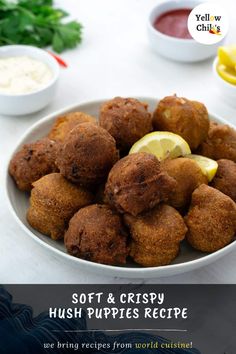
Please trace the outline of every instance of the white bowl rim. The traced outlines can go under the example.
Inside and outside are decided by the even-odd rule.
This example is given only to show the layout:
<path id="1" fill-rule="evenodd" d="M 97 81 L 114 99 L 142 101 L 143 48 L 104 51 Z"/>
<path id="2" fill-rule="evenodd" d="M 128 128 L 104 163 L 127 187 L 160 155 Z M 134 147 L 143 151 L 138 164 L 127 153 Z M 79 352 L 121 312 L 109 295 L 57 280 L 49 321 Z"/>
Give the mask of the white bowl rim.
<path id="1" fill-rule="evenodd" d="M 220 82 L 221 82 L 227 87 L 231 89 L 234 89 L 236 94 L 236 85 L 230 83 L 223 79 L 218 73 L 216 68 L 219 61 L 219 60 L 218 56 L 216 56 L 213 62 L 213 70 L 215 77 L 217 77 Z"/>
<path id="2" fill-rule="evenodd" d="M 135 278 L 145 278 L 149 276 L 151 278 L 158 272 L 174 269 L 178 270 L 183 269 L 182 273 L 184 273 L 192 270 L 192 265 L 196 265 L 195 269 L 208 263 L 211 263 L 218 258 L 219 253 L 222 257 L 226 253 L 227 255 L 229 248 L 236 248 L 236 241 L 234 241 L 228 245 L 217 251 L 206 255 L 198 259 L 181 263 L 155 267 L 141 267 L 137 268 L 114 266 L 102 264 L 81 259 L 70 255 L 50 245 L 39 238 L 23 224 L 15 211 L 11 203 L 8 188 L 8 182 L 9 176 L 8 169 L 10 161 L 14 153 L 22 146 L 23 142 L 28 135 L 44 122 L 50 121 L 63 114 L 75 110 L 80 106 L 92 104 L 100 105 L 111 98 L 106 98 L 95 100 L 85 101 L 75 104 L 66 106 L 66 107 L 49 114 L 36 122 L 28 128 L 18 141 L 5 164 L 5 172 L 4 191 L 9 209 L 17 223 L 30 237 L 48 250 L 53 252 L 59 256 L 79 264 L 83 264 L 89 266 L 92 271 L 96 272 L 96 268 L 107 270 L 111 270 L 113 274 L 116 272 L 118 277 L 126 277 L 133 278 L 125 273 L 132 273 Z M 155 97 L 141 96 L 135 96 L 136 99 L 143 101 L 154 100 L 159 101 L 159 98 Z M 234 127 L 234 125 L 222 118 L 220 118 L 215 114 L 208 114 L 213 119 L 219 119 L 224 124 Z"/>
<path id="3" fill-rule="evenodd" d="M 41 92 L 54 85 L 54 83 L 58 80 L 60 71 L 59 69 L 59 65 L 55 58 L 51 55 L 45 50 L 40 48 L 29 45 L 21 45 L 15 44 L 17 45 L 9 45 L 1 46 L 0 49 L 0 59 L 1 57 L 1 52 L 13 49 L 24 49 L 25 51 L 25 55 L 29 54 L 30 57 L 30 55 L 29 51 L 33 51 L 36 53 L 40 53 L 48 57 L 49 60 L 54 68 L 53 75 L 52 79 L 49 82 L 38 89 L 36 91 L 18 94 L 12 94 L 1 92 L 0 93 L 1 96 L 6 97 L 15 98 L 24 97 L 28 97 L 34 95 L 36 95 Z"/>
<path id="4" fill-rule="evenodd" d="M 153 23 L 151 19 L 153 14 L 164 4 L 171 3 L 175 2 L 177 5 L 182 3 L 182 0 L 175 1 L 171 0 L 166 0 L 168 1 L 162 0 L 162 2 L 153 7 L 149 14 L 148 19 L 148 26 L 151 31 L 156 35 L 163 38 L 163 39 L 168 40 L 174 42 L 183 43 L 187 44 L 186 43 L 190 44 L 197 43 L 193 38 L 185 38 L 187 39 L 175 37 L 167 35 L 154 28 Z M 159 12 L 161 13 L 157 14 L 157 17 L 165 13 L 166 12 Z M 199 6 L 203 1 L 204 0 L 195 1 L 199 3 Z M 193 9 L 194 7 L 191 8 L 191 3 L 189 9 Z M 173 6 L 173 10 L 178 8 L 174 8 Z"/>

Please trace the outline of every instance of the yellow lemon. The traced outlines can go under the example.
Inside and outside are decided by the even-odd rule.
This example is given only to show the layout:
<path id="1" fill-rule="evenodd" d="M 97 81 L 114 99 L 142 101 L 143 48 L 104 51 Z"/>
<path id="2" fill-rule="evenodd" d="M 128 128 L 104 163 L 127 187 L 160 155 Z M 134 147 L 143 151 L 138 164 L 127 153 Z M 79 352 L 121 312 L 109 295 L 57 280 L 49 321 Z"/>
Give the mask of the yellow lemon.
<path id="1" fill-rule="evenodd" d="M 159 160 L 163 160 L 167 158 L 175 158 L 180 156 L 184 156 L 191 153 L 190 147 L 186 141 L 180 136 L 176 134 L 170 132 L 160 131 L 156 131 L 146 135 L 135 143 L 132 147 L 129 153 L 144 152 L 150 153 L 156 156 Z"/>
<path id="2" fill-rule="evenodd" d="M 228 68 L 235 70 L 236 62 L 236 45 L 232 45 L 224 47 L 219 47 L 218 50 L 218 56 L 220 64 L 222 64 L 226 66 Z"/>
<path id="3" fill-rule="evenodd" d="M 207 176 L 209 183 L 213 179 L 216 173 L 218 168 L 218 164 L 216 161 L 201 155 L 190 154 L 190 155 L 185 156 L 195 161 L 199 166 L 201 169 L 203 173 L 203 174 Z"/>
<path id="4" fill-rule="evenodd" d="M 223 78 L 226 81 L 231 84 L 236 85 L 236 70 L 225 66 L 225 65 L 218 63 L 216 68 L 218 73 L 222 79 Z"/>

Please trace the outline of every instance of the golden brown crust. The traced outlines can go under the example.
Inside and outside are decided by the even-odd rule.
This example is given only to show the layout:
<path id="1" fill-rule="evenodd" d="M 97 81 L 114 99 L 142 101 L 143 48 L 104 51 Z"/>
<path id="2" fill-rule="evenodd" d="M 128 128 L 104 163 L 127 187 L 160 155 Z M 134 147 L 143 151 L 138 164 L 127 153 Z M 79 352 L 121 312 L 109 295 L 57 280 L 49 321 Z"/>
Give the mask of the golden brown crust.
<path id="1" fill-rule="evenodd" d="M 200 168 L 195 161 L 187 158 L 178 158 L 171 160 L 165 160 L 162 164 L 162 168 L 172 177 L 176 180 L 177 184 L 176 188 L 172 192 L 169 197 L 168 203 L 174 207 L 180 209 L 184 208 L 190 204 L 192 192 L 200 185 L 203 184 L 208 184 L 208 180 L 206 176 L 202 172 Z"/>
<path id="2" fill-rule="evenodd" d="M 151 210 L 145 213 L 141 214 L 137 216 L 133 216 L 129 214 L 124 214 L 124 219 L 126 224 L 129 228 L 131 232 L 132 237 L 136 242 L 144 244 L 153 245 L 153 246 L 162 245 L 166 246 L 168 244 L 178 243 L 183 240 L 187 229 L 184 222 L 182 217 L 177 210 L 170 206 L 166 204 L 161 203 Z"/>
<path id="3" fill-rule="evenodd" d="M 93 197 L 90 192 L 83 188 L 75 185 L 66 180 L 60 173 L 54 173 L 45 176 L 33 183 L 33 188 L 30 199 L 30 206 L 27 213 L 27 220 L 32 227 L 42 233 L 51 237 L 51 238 L 56 240 L 62 238 L 67 227 L 70 219 L 80 208 L 92 203 Z"/>
<path id="4" fill-rule="evenodd" d="M 179 244 L 184 239 L 187 229 L 181 215 L 171 206 L 164 204 L 160 204 L 150 211 L 142 214 L 135 217 L 126 213 L 124 216 L 124 220 L 130 231 L 132 239 L 131 246 L 131 256 L 136 262 L 145 266 L 156 266 L 168 264 L 176 257 L 179 251 Z"/>
<path id="5" fill-rule="evenodd" d="M 126 258 L 128 253 L 127 242 L 127 235 L 119 215 L 112 211 L 108 206 L 104 205 L 95 204 L 79 210 L 70 221 L 68 230 L 65 235 L 65 245 L 69 253 L 74 256 L 95 262 L 106 264 L 115 265 L 126 263 Z"/>
<path id="6" fill-rule="evenodd" d="M 136 99 L 132 98 L 125 98 L 117 97 L 105 103 L 101 106 L 99 120 L 99 124 L 111 134 L 115 138 L 118 148 L 122 150 L 126 150 L 130 148 L 134 143 L 146 134 L 152 131 L 152 119 L 150 114 L 147 109 L 147 104 L 141 102 Z"/>
<path id="7" fill-rule="evenodd" d="M 109 204 L 117 209 L 121 213 L 127 212 L 133 215 L 137 215 L 140 213 L 153 207 L 162 201 L 167 200 L 169 193 L 176 187 L 176 183 L 174 179 L 168 176 L 166 172 L 161 170 L 159 162 L 155 156 L 144 152 L 129 155 L 120 160 L 114 165 L 109 174 L 105 189 L 105 194 Z"/>
<path id="8" fill-rule="evenodd" d="M 199 146 L 198 153 L 202 155 L 216 160 L 221 159 L 227 159 L 236 162 L 236 130 L 232 128 L 227 125 L 218 124 L 211 121 L 209 132 L 208 130 L 208 135 L 205 141 Z"/>
<path id="9" fill-rule="evenodd" d="M 15 181 L 19 189 L 25 191 L 30 191 L 32 188 L 32 183 L 40 178 L 45 175 L 53 172 L 57 172 L 58 170 L 55 164 L 58 146 L 55 142 L 47 138 L 42 139 L 32 143 L 26 144 L 14 155 L 10 163 L 9 168 L 9 172 Z"/>
<path id="10" fill-rule="evenodd" d="M 81 112 L 71 112 L 57 118 L 52 127 L 48 135 L 48 138 L 52 140 L 62 142 L 64 141 L 66 136 L 73 128 L 79 124 L 83 123 L 88 122 L 96 124 L 97 123 L 96 118 L 93 117 L 85 113 Z"/>
<path id="11" fill-rule="evenodd" d="M 172 132 L 177 134 L 184 138 L 188 143 L 191 149 L 195 149 L 206 139 L 209 126 L 209 122 L 208 113 L 206 107 L 202 103 L 195 101 L 191 101 L 185 98 L 181 98 L 176 96 L 168 96 L 160 101 L 156 109 L 153 114 L 153 125 L 155 130 L 159 130 Z"/>
<path id="12" fill-rule="evenodd" d="M 132 243 L 131 241 L 131 248 L 130 255 L 134 260 L 137 263 L 145 267 L 152 267 L 168 265 L 169 264 L 178 256 L 179 252 L 179 245 L 173 244 L 175 245 L 172 245 L 168 248 L 158 250 L 157 248 L 154 252 L 153 247 L 150 246 L 145 249 L 143 249 L 143 245 L 139 246 L 134 240 Z"/>
<path id="13" fill-rule="evenodd" d="M 193 193 L 190 209 L 185 219 L 185 221 L 189 230 L 187 234 L 187 240 L 192 246 L 192 247 L 204 252 L 213 252 L 222 248 L 228 244 L 233 240 L 236 229 L 236 205 L 231 198 L 211 187 L 204 185 L 200 185 Z"/>
<path id="14" fill-rule="evenodd" d="M 229 197 L 236 202 L 236 163 L 230 160 L 225 159 L 221 159 L 217 161 L 218 165 L 218 167 L 217 172 L 211 184 L 212 186 L 213 187 L 219 190 L 223 193 L 229 196 Z"/>
<path id="15" fill-rule="evenodd" d="M 64 176 L 72 182 L 90 186 L 94 184 L 99 184 L 105 180 L 111 168 L 118 158 L 118 154 L 114 138 L 104 129 L 91 123 L 83 123 L 76 126 L 67 136 L 62 146 L 61 152 L 56 161 L 58 167 L 63 176 Z"/>

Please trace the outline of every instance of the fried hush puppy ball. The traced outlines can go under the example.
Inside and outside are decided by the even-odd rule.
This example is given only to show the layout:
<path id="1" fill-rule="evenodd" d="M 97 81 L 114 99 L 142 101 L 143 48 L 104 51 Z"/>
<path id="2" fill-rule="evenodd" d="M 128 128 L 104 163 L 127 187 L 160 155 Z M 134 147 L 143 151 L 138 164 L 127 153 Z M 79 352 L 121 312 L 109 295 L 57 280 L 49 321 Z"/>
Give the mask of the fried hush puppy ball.
<path id="1" fill-rule="evenodd" d="M 58 145 L 55 142 L 47 138 L 42 139 L 32 143 L 26 144 L 17 152 L 16 152 L 11 161 L 9 167 L 9 172 L 15 181 L 19 189 L 23 191 L 30 191 L 32 188 L 32 183 L 47 174 L 58 171 L 55 163 Z"/>
<path id="2" fill-rule="evenodd" d="M 187 231 L 184 221 L 180 214 L 172 207 L 163 203 L 160 204 L 150 211 L 142 214 L 135 217 L 126 213 L 124 216 L 124 220 L 130 231 L 132 239 L 130 255 L 136 262 L 144 266 L 157 266 L 166 265 L 172 262 L 179 253 L 180 243 L 184 238 Z"/>
<path id="3" fill-rule="evenodd" d="M 132 98 L 125 98 L 117 97 L 101 105 L 99 120 L 100 126 L 107 130 L 116 140 L 117 146 L 120 150 L 128 150 L 134 143 L 152 130 L 152 118 L 150 114 L 147 109 L 148 108 L 147 104 L 141 102 L 136 99 Z"/>
<path id="4" fill-rule="evenodd" d="M 45 176 L 33 183 L 33 187 L 30 199 L 30 206 L 27 213 L 27 219 L 29 223 L 33 228 L 42 233 L 51 237 L 52 239 L 57 240 L 63 238 L 65 230 L 67 229 L 69 220 L 80 208 L 92 203 L 93 199 L 92 194 L 85 189 L 77 186 L 71 183 L 58 173 L 54 173 Z"/>
<path id="5" fill-rule="evenodd" d="M 179 245 L 171 245 L 167 248 L 165 248 L 161 249 L 157 247 L 155 250 L 152 246 L 145 247 L 142 245 L 140 245 L 134 241 L 132 241 L 130 246 L 131 250 L 130 251 L 130 255 L 136 263 L 141 265 L 145 267 L 151 267 L 168 265 L 169 264 L 178 256 L 180 248 Z"/>
<path id="6" fill-rule="evenodd" d="M 106 199 L 111 206 L 116 208 L 117 211 L 121 213 L 129 213 L 135 216 L 144 211 L 152 208 L 160 202 L 167 200 L 169 195 L 176 186 L 176 181 L 165 172 L 161 170 L 160 164 L 157 158 L 153 155 L 144 152 L 128 155 L 120 160 L 114 165 L 109 174 L 105 189 L 105 193 Z"/>
<path id="7" fill-rule="evenodd" d="M 236 205 L 233 200 L 221 192 L 211 187 L 205 185 L 201 185 L 193 192 L 190 209 L 185 219 L 186 224 L 188 228 L 187 240 L 191 245 L 194 248 L 203 252 L 213 252 L 222 248 L 228 244 L 233 240 L 236 229 Z"/>
<path id="8" fill-rule="evenodd" d="M 236 201 L 236 163 L 230 160 L 225 159 L 221 159 L 217 161 L 218 165 L 218 169 L 216 174 L 211 184 L 212 186 L 230 197 L 235 203 Z"/>
<path id="9" fill-rule="evenodd" d="M 49 139 L 56 141 L 62 142 L 64 141 L 66 136 L 73 128 L 79 124 L 88 122 L 96 124 L 96 118 L 93 117 L 85 113 L 81 112 L 71 112 L 57 118 L 51 130 L 48 135 Z"/>
<path id="10" fill-rule="evenodd" d="M 73 217 L 70 221 L 69 226 L 64 239 L 67 250 L 73 256 L 99 263 L 112 265 L 125 264 L 128 252 L 127 243 L 127 235 L 119 215 L 112 210 L 106 205 L 95 204 L 90 206 L 80 209 Z"/>
<path id="11" fill-rule="evenodd" d="M 118 159 L 118 154 L 114 138 L 104 129 L 92 123 L 81 123 L 74 128 L 66 137 L 61 149 L 61 152 L 56 161 L 58 167 L 63 176 L 72 182 L 90 186 L 94 184 L 99 184 L 105 180 L 111 168 Z"/>
<path id="12" fill-rule="evenodd" d="M 195 149 L 206 139 L 209 126 L 209 122 L 208 113 L 206 107 L 202 103 L 195 101 L 191 101 L 185 98 L 180 98 L 176 96 L 168 96 L 160 101 L 156 109 L 153 114 L 153 125 L 155 130 L 167 131 L 175 133 L 179 135 L 185 139 L 188 143 L 191 149 Z"/>
<path id="13" fill-rule="evenodd" d="M 198 153 L 202 155 L 216 160 L 223 159 L 227 159 L 236 162 L 236 130 L 227 125 L 218 124 L 214 122 L 211 122 L 209 132 L 208 130 L 208 135 L 205 141 L 199 146 Z"/>
<path id="14" fill-rule="evenodd" d="M 168 204 L 178 209 L 181 209 L 187 206 L 190 202 L 192 193 L 199 185 L 204 184 L 208 184 L 208 180 L 206 176 L 202 172 L 200 168 L 195 161 L 187 158 L 177 158 L 170 160 L 165 160 L 162 164 L 162 168 L 172 177 L 176 180 L 177 184 L 176 188 L 173 190 L 168 199 Z"/>

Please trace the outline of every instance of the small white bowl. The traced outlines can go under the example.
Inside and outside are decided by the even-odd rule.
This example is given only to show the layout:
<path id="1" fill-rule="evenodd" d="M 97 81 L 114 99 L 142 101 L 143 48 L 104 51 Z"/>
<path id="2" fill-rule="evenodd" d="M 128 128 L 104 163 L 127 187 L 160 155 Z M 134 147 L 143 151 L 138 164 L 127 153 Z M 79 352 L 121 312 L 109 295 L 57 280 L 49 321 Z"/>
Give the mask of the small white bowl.
<path id="1" fill-rule="evenodd" d="M 22 45 L 10 45 L 8 46 L 4 46 L 0 48 L 0 58 L 16 56 L 29 56 L 42 62 L 48 65 L 52 71 L 53 77 L 51 81 L 45 86 L 34 92 L 30 93 L 21 94 L 13 95 L 0 92 L 0 113 L 6 115 L 23 115 L 32 113 L 36 112 L 40 110 L 49 104 L 52 100 L 54 96 L 56 89 L 58 79 L 59 75 L 59 66 L 56 60 L 48 53 L 44 50 L 32 46 Z"/>
<path id="2" fill-rule="evenodd" d="M 162 33 L 155 29 L 153 25 L 155 19 L 164 13 L 172 10 L 185 8 L 192 9 L 198 5 L 202 3 L 202 1 L 196 0 L 171 0 L 169 1 L 165 1 L 161 3 L 154 7 L 149 16 L 148 21 L 148 33 L 149 41 L 153 49 L 159 54 L 169 59 L 177 61 L 186 62 L 195 62 L 204 60 L 215 55 L 217 51 L 218 46 L 223 43 L 224 39 L 219 43 L 211 45 L 205 45 L 197 42 L 193 39 L 183 39 L 169 36 Z"/>
<path id="3" fill-rule="evenodd" d="M 215 79 L 218 88 L 222 98 L 233 107 L 236 108 L 236 85 L 231 84 L 226 81 L 222 78 L 220 76 L 217 71 L 218 57 L 216 57 L 213 63 L 213 72 Z"/>

